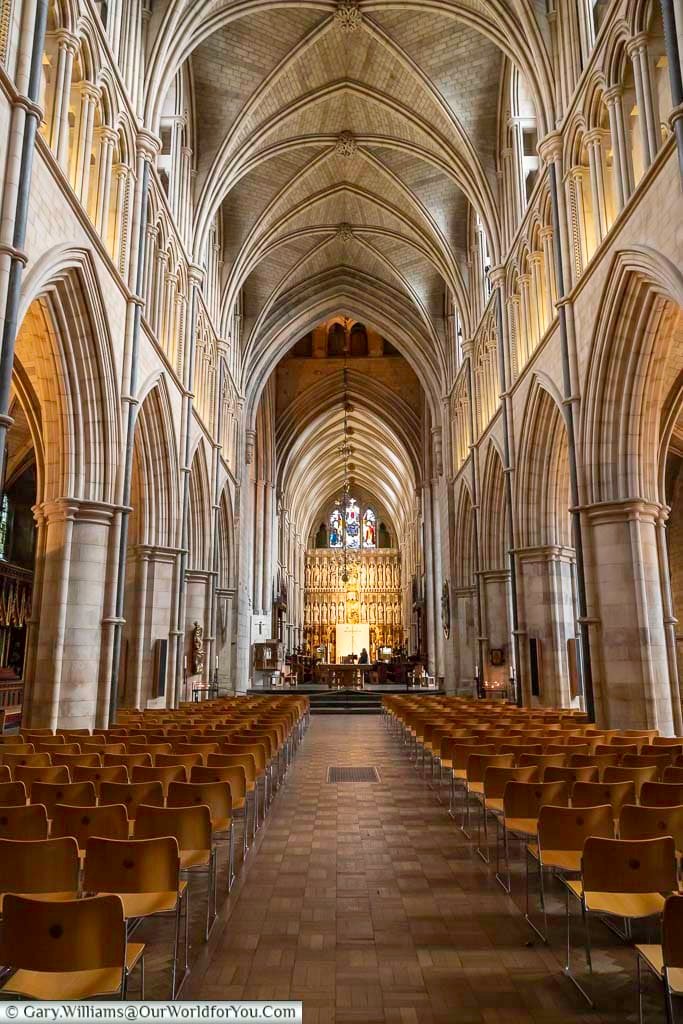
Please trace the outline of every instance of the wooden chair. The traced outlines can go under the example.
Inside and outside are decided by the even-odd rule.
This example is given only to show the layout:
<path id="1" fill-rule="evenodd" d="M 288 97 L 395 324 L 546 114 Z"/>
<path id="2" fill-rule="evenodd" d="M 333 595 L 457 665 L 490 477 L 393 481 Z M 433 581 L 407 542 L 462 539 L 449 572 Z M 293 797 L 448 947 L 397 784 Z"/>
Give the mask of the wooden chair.
<path id="1" fill-rule="evenodd" d="M 49 826 L 46 808 L 42 805 L 25 805 L 0 806 L 0 838 L 10 840 L 42 840 L 47 839 Z"/>
<path id="2" fill-rule="evenodd" d="M 61 836 L 72 836 L 78 843 L 80 856 L 84 857 L 88 839 L 94 836 L 115 839 L 129 839 L 129 824 L 126 809 L 124 805 L 86 806 L 78 806 L 56 805 L 52 820 L 52 835 L 56 837 Z"/>
<path id="3" fill-rule="evenodd" d="M 74 806 L 86 806 L 95 804 L 96 800 L 95 786 L 90 782 L 77 782 L 61 784 L 36 782 L 32 784 L 31 797 L 31 803 L 42 804 L 46 808 L 48 819 L 53 819 L 55 809 L 58 804 Z"/>
<path id="4" fill-rule="evenodd" d="M 171 980 L 171 999 L 176 999 L 189 972 L 188 956 L 189 946 L 189 905 L 187 897 L 187 883 L 180 880 L 180 858 L 177 840 L 172 837 L 120 840 L 93 837 L 87 841 L 83 886 L 87 894 L 114 893 L 121 898 L 125 920 L 141 919 L 172 914 L 175 919 Z M 182 910 L 185 916 L 184 943 L 185 960 L 183 977 L 176 986 Z"/>
<path id="5" fill-rule="evenodd" d="M 15 754 L 5 754 L 0 748 L 0 760 L 4 766 L 8 766 L 14 778 L 14 771 L 19 767 L 36 767 L 41 768 L 51 766 L 51 757 L 49 753 Z"/>
<path id="6" fill-rule="evenodd" d="M 228 782 L 220 781 L 211 781 L 205 782 L 193 781 L 188 783 L 180 782 L 170 783 L 167 801 L 167 807 L 187 807 L 197 805 L 209 806 L 213 840 L 226 840 L 228 844 L 228 893 L 231 889 L 235 879 L 234 860 L 234 837 L 232 791 Z"/>
<path id="7" fill-rule="evenodd" d="M 35 766 L 17 766 L 13 771 L 13 777 L 14 781 L 20 781 L 24 783 L 27 791 L 27 796 L 30 801 L 31 797 L 32 787 L 35 782 L 39 782 L 61 784 L 66 784 L 70 782 L 70 774 L 69 769 L 65 766 L 47 766 L 43 767 Z"/>
<path id="8" fill-rule="evenodd" d="M 679 858 L 683 849 L 683 805 L 664 807 L 647 807 L 635 805 L 626 805 L 621 809 L 619 823 L 619 838 L 624 839 L 647 839 L 668 836 L 673 837 Z"/>
<path id="9" fill-rule="evenodd" d="M 12 840 L 2 838 L 0 842 L 0 912 L 6 894 L 10 893 L 59 900 L 76 899 L 79 895 L 79 873 L 80 869 L 77 844 L 72 838 L 65 838 L 30 840 Z"/>
<path id="10" fill-rule="evenodd" d="M 174 742 L 173 747 L 173 752 L 180 754 L 191 754 L 198 753 L 203 757 L 205 765 L 209 755 L 218 753 L 220 746 L 220 742 L 202 742 L 198 743 Z"/>
<path id="11" fill-rule="evenodd" d="M 675 765 L 677 766 L 670 766 L 665 768 L 662 774 L 662 781 L 668 783 L 683 783 L 683 766 Z"/>
<path id="12" fill-rule="evenodd" d="M 673 895 L 666 900 L 662 918 L 662 944 L 636 945 L 639 1022 L 643 1022 L 642 976 L 641 963 L 645 965 L 661 982 L 664 990 L 665 1012 L 667 1024 L 675 1024 L 673 997 L 683 995 L 683 896 Z"/>
<path id="13" fill-rule="evenodd" d="M 607 839 L 591 836 L 586 839 L 582 856 L 581 881 L 566 881 L 567 893 L 567 961 L 565 972 L 591 1005 L 595 1006 L 592 994 L 584 989 L 571 970 L 571 935 L 569 905 L 570 894 L 579 902 L 584 923 L 586 960 L 590 976 L 592 977 L 592 963 L 590 929 L 590 918 L 594 915 L 605 915 L 624 919 L 626 938 L 630 937 L 630 929 L 632 921 L 659 916 L 663 912 L 666 895 L 678 891 L 677 864 L 675 842 L 671 836 L 641 840 L 625 840 Z"/>
<path id="14" fill-rule="evenodd" d="M 127 754 L 123 753 L 115 754 L 103 754 L 103 766 L 123 766 L 127 768 L 129 775 L 135 767 L 144 766 L 152 767 L 152 756 L 148 753 L 143 753 Z"/>
<path id="15" fill-rule="evenodd" d="M 483 792 L 480 798 L 481 812 L 478 818 L 477 843 L 477 853 L 483 859 L 485 863 L 489 863 L 488 815 L 494 816 L 497 823 L 503 812 L 503 798 L 507 785 L 513 781 L 528 782 L 536 782 L 539 777 L 539 769 L 536 765 L 515 767 L 493 765 L 486 768 L 484 772 L 483 787 Z M 485 853 L 481 848 L 481 835 L 480 824 L 483 818 L 484 829 Z"/>
<path id="16" fill-rule="evenodd" d="M 568 763 L 570 767 L 581 767 L 598 765 L 600 777 L 600 781 L 602 781 L 602 776 L 606 767 L 620 764 L 621 756 L 618 751 L 614 751 L 608 754 L 571 755 Z"/>
<path id="17" fill-rule="evenodd" d="M 640 797 L 640 804 L 644 807 L 671 807 L 683 804 L 683 783 L 651 782 L 645 782 L 641 788 Z"/>
<path id="18" fill-rule="evenodd" d="M 204 759 L 202 754 L 198 753 L 186 754 L 171 753 L 169 754 L 158 754 L 155 759 L 155 766 L 159 767 L 176 766 L 180 765 L 184 766 L 188 775 L 191 769 L 195 766 L 204 764 Z"/>
<path id="19" fill-rule="evenodd" d="M 580 873 L 582 852 L 585 841 L 589 836 L 614 838 L 614 822 L 612 806 L 607 804 L 581 808 L 545 805 L 538 811 L 537 842 L 527 845 L 526 900 L 525 918 L 532 929 L 544 942 L 548 943 L 548 926 L 543 871 L 549 870 L 564 876 Z M 531 917 L 529 893 L 529 864 L 534 861 L 538 864 L 539 898 L 544 924 L 543 932 L 536 926 Z"/>
<path id="20" fill-rule="evenodd" d="M 12 806 L 21 806 L 27 804 L 27 799 L 26 788 L 22 782 L 0 781 L 0 808 Z"/>
<path id="21" fill-rule="evenodd" d="M 640 790 L 644 782 L 656 781 L 660 775 L 660 771 L 657 766 L 633 767 L 627 767 L 620 765 L 606 768 L 603 774 L 603 781 L 608 784 L 612 782 L 627 781 L 633 781 L 636 791 L 636 799 L 639 799 Z"/>
<path id="22" fill-rule="evenodd" d="M 502 803 L 502 814 L 499 822 L 502 830 L 505 862 L 507 871 L 507 881 L 503 880 L 500 874 L 499 844 L 497 835 L 496 850 L 497 854 L 496 879 L 507 893 L 511 893 L 511 878 L 509 844 L 510 836 L 520 838 L 526 843 L 537 836 L 538 820 L 541 808 L 547 805 L 566 807 L 569 802 L 570 785 L 565 781 L 549 781 L 523 780 L 511 780 L 505 787 Z"/>
<path id="23" fill-rule="evenodd" d="M 161 782 L 165 798 L 167 795 L 169 786 L 172 782 L 187 781 L 187 776 L 185 767 L 181 765 L 169 765 L 167 766 L 138 766 L 134 767 L 131 774 L 132 782 L 136 783 L 141 782 Z"/>
<path id="24" fill-rule="evenodd" d="M 550 767 L 545 770 L 543 777 L 545 782 L 566 782 L 572 785 L 577 782 L 599 782 L 599 767 L 596 765 L 585 765 L 587 766 L 561 767 Z"/>
<path id="25" fill-rule="evenodd" d="M 207 761 L 208 766 L 213 767 L 221 766 L 232 767 L 239 767 L 244 771 L 246 787 L 245 797 L 247 804 L 251 801 L 252 805 L 252 837 L 255 838 L 259 823 L 258 818 L 258 796 L 257 791 L 258 781 L 256 765 L 256 760 L 253 754 L 244 752 L 237 754 L 231 754 L 222 752 L 218 754 L 209 754 Z"/>
<path id="26" fill-rule="evenodd" d="M 134 834 L 134 826 L 138 808 L 143 804 L 154 806 L 164 806 L 164 791 L 160 781 L 130 782 L 102 782 L 100 787 L 99 806 L 116 805 L 122 805 L 126 807 L 129 823 L 129 832 Z"/>
<path id="27" fill-rule="evenodd" d="M 81 746 L 77 743 L 69 743 L 63 742 L 59 743 L 51 741 L 49 742 L 36 742 L 35 745 L 36 752 L 53 754 L 60 753 L 63 755 L 76 755 L 81 754 Z"/>
<path id="28" fill-rule="evenodd" d="M 573 785 L 571 796 L 572 808 L 594 807 L 608 804 L 612 806 L 615 827 L 618 822 L 621 809 L 626 803 L 636 803 L 636 789 L 633 780 L 608 783 L 577 782 Z"/>
<path id="29" fill-rule="evenodd" d="M 658 779 L 666 768 L 671 765 L 671 757 L 666 753 L 662 755 L 649 755 L 637 754 L 639 755 L 628 754 L 623 757 L 619 767 L 627 768 L 636 767 L 646 767 L 653 766 L 658 768 Z"/>
<path id="30" fill-rule="evenodd" d="M 59 902 L 36 900 L 10 894 L 4 899 L 2 936 L 0 959 L 3 965 L 14 972 L 1 989 L 2 993 L 35 1000 L 64 1001 L 116 995 L 121 999 L 125 999 L 128 977 L 135 966 L 143 963 L 144 945 L 128 942 L 121 898 L 115 895 L 104 895 L 89 899 Z M 141 965 L 141 999 L 144 999 L 144 969 Z"/>
<path id="31" fill-rule="evenodd" d="M 181 870 L 187 873 L 205 873 L 207 877 L 207 905 L 205 937 L 208 942 L 209 933 L 217 914 L 216 885 L 216 853 L 212 841 L 211 813 L 207 805 L 184 807 L 159 808 L 142 805 L 138 810 L 136 822 L 136 838 L 143 839 L 172 836 L 176 839 L 180 853 Z"/>
<path id="32" fill-rule="evenodd" d="M 77 767 L 101 767 L 101 756 L 97 754 L 87 754 L 69 755 L 53 753 L 52 758 L 53 765 L 66 765 L 71 771 Z"/>
<path id="33" fill-rule="evenodd" d="M 125 766 L 115 765 L 89 768 L 88 767 L 78 766 L 72 769 L 72 777 L 75 782 L 86 781 L 92 782 L 95 787 L 96 794 L 99 798 L 100 787 L 103 782 L 113 782 L 124 783 L 129 781 L 128 770 Z"/>
<path id="34" fill-rule="evenodd" d="M 243 825 L 243 859 L 245 858 L 249 847 L 248 840 L 248 814 L 249 810 L 245 771 L 241 765 L 224 765 L 197 766 L 191 769 L 190 782 L 194 784 L 204 784 L 219 783 L 228 784 L 231 798 L 231 818 L 241 818 Z"/>
<path id="35" fill-rule="evenodd" d="M 14 755 L 21 755 L 32 754 L 36 752 L 35 745 L 32 743 L 10 742 L 9 737 L 5 737 L 5 741 L 0 747 L 0 756 L 3 756 L 7 754 Z"/>
<path id="36" fill-rule="evenodd" d="M 172 745 L 166 742 L 160 743 L 153 743 L 129 741 L 127 745 L 127 752 L 131 754 L 148 753 L 152 759 L 152 763 L 155 763 L 155 757 L 160 754 L 170 754 L 172 750 Z"/>

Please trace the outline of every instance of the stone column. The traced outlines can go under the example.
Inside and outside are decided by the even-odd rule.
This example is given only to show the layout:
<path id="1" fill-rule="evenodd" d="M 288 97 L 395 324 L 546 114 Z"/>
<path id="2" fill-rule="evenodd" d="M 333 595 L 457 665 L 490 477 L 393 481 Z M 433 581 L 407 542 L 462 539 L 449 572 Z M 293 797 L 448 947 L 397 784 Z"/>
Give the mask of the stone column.
<path id="1" fill-rule="evenodd" d="M 50 145 L 60 165 L 66 172 L 68 165 L 68 153 L 69 111 L 73 62 L 78 46 L 78 39 L 66 30 L 60 30 L 57 35 L 58 49 L 55 86 L 50 131 Z"/>
<path id="2" fill-rule="evenodd" d="M 97 231 L 106 243 L 107 239 L 108 218 L 110 198 L 113 151 L 117 138 L 116 133 L 108 127 L 102 127 L 97 130 L 96 134 L 98 141 L 98 158 L 97 191 L 95 206 L 90 212 Z"/>
<path id="3" fill-rule="evenodd" d="M 272 608 L 273 578 L 273 545 L 274 521 L 274 487 L 272 483 L 264 481 L 264 507 L 263 511 L 264 527 L 263 554 L 263 571 L 262 594 L 261 602 L 264 613 L 269 613 Z"/>
<path id="4" fill-rule="evenodd" d="M 43 562 L 40 575 L 40 593 L 35 593 L 37 632 L 33 677 L 28 683 L 31 695 L 29 724 L 35 727 L 89 727 L 106 719 L 109 678 L 102 678 L 101 651 L 104 601 L 107 578 L 109 534 L 114 508 L 100 503 L 61 498 L 41 505 L 36 517 L 44 537 Z"/>
<path id="5" fill-rule="evenodd" d="M 604 98 L 607 106 L 610 125 L 610 132 L 612 144 L 614 177 L 617 212 L 622 210 L 633 188 L 633 174 L 630 162 L 630 156 L 626 138 L 623 107 L 623 90 L 621 86 L 614 86 L 604 92 Z"/>
<path id="6" fill-rule="evenodd" d="M 95 108 L 100 97 L 99 91 L 93 84 L 86 81 L 79 84 L 81 104 L 78 126 L 78 137 L 74 153 L 73 174 L 72 185 L 83 205 L 87 204 L 90 173 L 90 160 L 92 152 L 92 144 Z"/>
<path id="7" fill-rule="evenodd" d="M 585 511 L 590 530 L 591 574 L 597 609 L 596 619 L 591 623 L 597 634 L 596 648 L 601 653 L 600 700 L 604 724 L 612 728 L 657 728 L 665 735 L 673 735 L 674 716 L 659 562 L 658 526 L 662 513 L 662 507 L 639 499 L 589 505 Z"/>
<path id="8" fill-rule="evenodd" d="M 603 142 L 603 132 L 599 129 L 594 129 L 587 133 L 584 140 L 588 150 L 592 202 L 596 240 L 598 244 L 606 235 L 609 225 L 609 216 L 604 175 L 604 166 L 602 146 Z"/>
<path id="9" fill-rule="evenodd" d="M 254 614 L 260 614 L 263 610 L 263 589 L 264 567 L 263 563 L 264 543 L 264 498 L 265 480 L 257 479 L 253 483 L 254 491 L 255 523 L 253 552 L 254 558 L 253 585 L 253 598 Z"/>
<path id="10" fill-rule="evenodd" d="M 640 33 L 627 42 L 627 51 L 632 62 L 637 105 L 638 107 L 640 128 L 644 170 L 649 166 L 657 150 L 657 146 L 652 137 L 652 129 L 653 113 L 651 103 L 651 84 L 649 78 L 649 69 L 647 59 L 647 38 L 644 33 Z"/>

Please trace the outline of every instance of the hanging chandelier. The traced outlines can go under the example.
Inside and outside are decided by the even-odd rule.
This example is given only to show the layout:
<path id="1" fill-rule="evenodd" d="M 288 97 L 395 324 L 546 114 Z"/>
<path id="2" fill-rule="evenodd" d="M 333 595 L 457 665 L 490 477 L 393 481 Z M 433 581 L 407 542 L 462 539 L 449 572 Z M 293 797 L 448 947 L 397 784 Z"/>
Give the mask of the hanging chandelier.
<path id="1" fill-rule="evenodd" d="M 349 458 L 352 453 L 352 449 L 349 440 L 350 433 L 348 419 L 349 408 L 348 395 L 348 369 L 347 365 L 348 345 L 348 329 L 344 345 L 343 388 L 343 439 L 337 450 L 343 462 L 343 484 L 342 493 L 335 503 L 341 518 L 342 560 L 343 558 L 341 580 L 345 584 L 349 581 L 348 564 L 348 521 L 351 498 L 350 489 L 349 466 Z"/>

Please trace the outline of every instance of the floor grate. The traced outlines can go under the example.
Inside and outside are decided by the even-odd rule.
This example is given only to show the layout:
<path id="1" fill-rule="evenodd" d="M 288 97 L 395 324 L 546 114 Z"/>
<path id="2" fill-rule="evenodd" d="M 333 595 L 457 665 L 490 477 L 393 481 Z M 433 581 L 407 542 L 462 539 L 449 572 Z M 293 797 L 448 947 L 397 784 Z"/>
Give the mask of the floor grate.
<path id="1" fill-rule="evenodd" d="M 327 772 L 327 782 L 335 784 L 338 783 L 376 783 L 380 782 L 380 777 L 377 768 L 373 766 L 329 766 Z"/>

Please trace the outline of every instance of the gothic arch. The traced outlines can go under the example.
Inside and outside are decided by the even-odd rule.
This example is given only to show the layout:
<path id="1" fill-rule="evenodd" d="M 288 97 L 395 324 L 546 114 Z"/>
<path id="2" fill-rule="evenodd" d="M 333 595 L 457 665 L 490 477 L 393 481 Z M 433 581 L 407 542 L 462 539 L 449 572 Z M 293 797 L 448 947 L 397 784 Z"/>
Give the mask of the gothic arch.
<path id="1" fill-rule="evenodd" d="M 207 570 L 211 534 L 210 511 L 212 504 L 205 444 L 201 440 L 195 451 L 191 464 L 189 484 L 188 549 L 188 570 Z"/>
<path id="2" fill-rule="evenodd" d="M 504 570 L 507 566 L 507 546 L 509 542 L 507 534 L 505 480 L 501 455 L 494 442 L 490 441 L 486 454 L 482 478 L 481 518 L 482 540 L 482 570 Z"/>
<path id="3" fill-rule="evenodd" d="M 475 570 L 476 564 L 474 538 L 474 518 L 472 496 L 469 488 L 463 479 L 456 498 L 454 528 L 454 584 L 457 589 L 473 588 L 475 584 Z"/>
<path id="4" fill-rule="evenodd" d="M 532 383 L 520 432 L 522 440 L 517 458 L 517 520 L 520 526 L 519 547 L 527 548 L 551 545 L 572 548 L 569 508 L 569 470 L 566 426 L 558 398 L 552 392 L 552 386 L 536 377 Z"/>
<path id="5" fill-rule="evenodd" d="M 172 413 L 165 379 L 162 375 L 146 392 L 138 410 L 135 434 L 135 454 L 133 474 L 133 504 L 136 514 L 136 536 L 131 535 L 130 543 L 170 548 L 174 546 L 177 534 L 177 511 L 179 506 L 178 457 Z"/>
<path id="6" fill-rule="evenodd" d="M 40 425 L 45 456 L 41 500 L 67 496 L 82 500 L 114 503 L 120 439 L 120 415 L 110 333 L 98 283 L 90 255 L 82 250 L 66 248 L 51 251 L 38 260 L 24 280 L 15 362 L 17 375 L 30 378 L 31 386 L 40 407 Z"/>
<path id="7" fill-rule="evenodd" d="M 654 502 L 662 501 L 660 474 L 660 448 L 662 437 L 662 419 L 666 402 L 678 377 L 683 358 L 683 277 L 679 270 L 653 250 L 643 247 L 620 252 L 616 256 L 598 307 L 600 311 L 594 332 L 586 382 L 582 421 L 582 463 L 591 469 L 586 482 L 586 501 L 590 504 L 638 497 Z"/>

